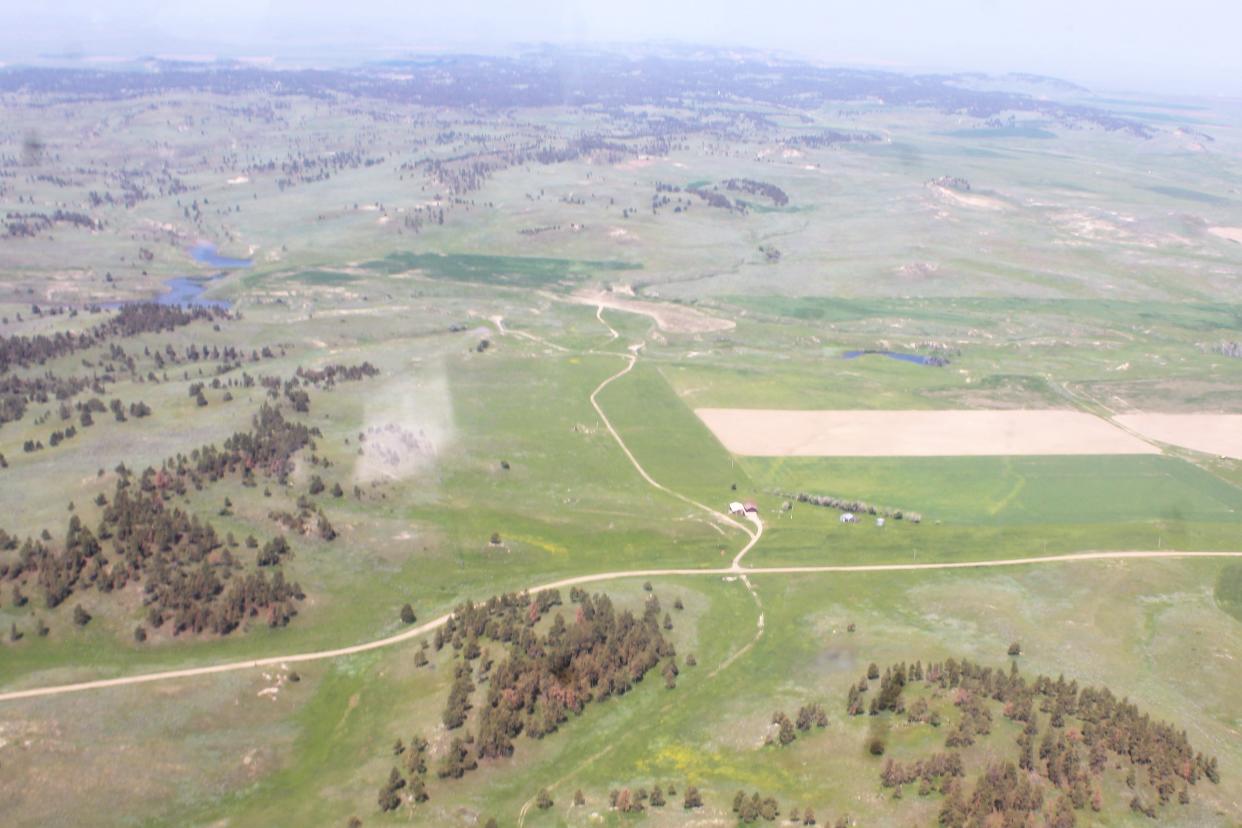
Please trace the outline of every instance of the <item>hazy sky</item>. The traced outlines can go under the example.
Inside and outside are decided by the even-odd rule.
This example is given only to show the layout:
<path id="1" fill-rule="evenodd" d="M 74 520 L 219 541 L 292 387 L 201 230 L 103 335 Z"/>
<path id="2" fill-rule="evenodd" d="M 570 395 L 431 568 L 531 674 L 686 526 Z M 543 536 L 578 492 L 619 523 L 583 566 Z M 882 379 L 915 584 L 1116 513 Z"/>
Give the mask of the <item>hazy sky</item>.
<path id="1" fill-rule="evenodd" d="M 578 43 L 672 41 L 783 50 L 832 64 L 881 66 L 917 70 L 1023 71 L 1060 76 L 1096 87 L 1242 96 L 1242 0 L 761 0 L 612 0 L 605 2 L 549 0 L 158 0 L 0 0 L 0 61 L 20 61 L 44 52 L 79 52 L 92 55 L 187 54 L 309 56 L 432 48 L 488 49 L 518 42 Z"/>

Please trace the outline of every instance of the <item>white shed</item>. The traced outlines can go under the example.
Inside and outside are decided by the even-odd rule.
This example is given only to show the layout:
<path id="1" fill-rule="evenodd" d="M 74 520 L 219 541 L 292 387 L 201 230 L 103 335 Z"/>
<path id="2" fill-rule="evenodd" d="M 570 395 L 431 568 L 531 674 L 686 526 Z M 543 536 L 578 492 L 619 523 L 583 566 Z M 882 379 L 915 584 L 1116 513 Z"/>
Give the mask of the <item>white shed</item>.
<path id="1" fill-rule="evenodd" d="M 745 513 L 745 506 L 740 502 L 735 501 L 729 503 L 729 514 L 740 515 Z"/>
<path id="2" fill-rule="evenodd" d="M 840 517 L 840 522 L 844 524 L 857 522 L 856 514 L 849 512 L 845 512 Z"/>

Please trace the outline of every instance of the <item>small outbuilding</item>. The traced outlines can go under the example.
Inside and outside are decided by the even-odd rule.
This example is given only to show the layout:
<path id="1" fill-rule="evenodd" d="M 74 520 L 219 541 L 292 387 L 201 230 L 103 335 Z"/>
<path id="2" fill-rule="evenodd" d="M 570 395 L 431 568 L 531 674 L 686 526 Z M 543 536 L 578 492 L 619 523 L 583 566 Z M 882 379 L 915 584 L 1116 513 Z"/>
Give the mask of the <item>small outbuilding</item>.
<path id="1" fill-rule="evenodd" d="M 746 510 L 744 504 L 740 502 L 734 501 L 729 504 L 729 513 L 732 515 L 740 515 L 744 514 Z"/>
<path id="2" fill-rule="evenodd" d="M 840 522 L 843 524 L 851 524 L 857 522 L 857 518 L 855 514 L 850 512 L 845 512 L 840 517 Z"/>
<path id="3" fill-rule="evenodd" d="M 758 509 L 757 504 L 753 501 L 748 500 L 744 504 L 744 509 L 745 513 L 752 514 L 758 514 Z"/>

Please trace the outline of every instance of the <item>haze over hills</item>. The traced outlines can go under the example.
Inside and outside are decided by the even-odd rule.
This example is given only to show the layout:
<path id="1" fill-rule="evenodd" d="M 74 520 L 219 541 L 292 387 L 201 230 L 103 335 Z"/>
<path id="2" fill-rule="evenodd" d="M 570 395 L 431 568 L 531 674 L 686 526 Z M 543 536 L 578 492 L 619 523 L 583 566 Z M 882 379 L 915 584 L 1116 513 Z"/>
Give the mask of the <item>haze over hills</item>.
<path id="1" fill-rule="evenodd" d="M 518 106 L 622 106 L 699 104 L 727 99 L 809 110 L 832 103 L 869 102 L 895 106 L 918 106 L 982 119 L 1009 113 L 1039 114 L 1065 124 L 1097 126 L 1150 138 L 1152 128 L 1134 119 L 1118 117 L 1101 108 L 993 88 L 1007 82 L 1039 87 L 1052 93 L 1074 96 L 1088 91 L 1063 81 L 1024 74 L 994 79 L 980 74 L 945 75 L 910 75 L 876 70 L 834 69 L 801 62 L 699 48 L 688 56 L 661 55 L 625 56 L 606 52 L 548 48 L 515 56 L 433 54 L 381 61 L 352 68 L 272 70 L 231 60 L 200 62 L 151 59 L 91 69 L 11 66 L 0 70 L 0 92 L 57 93 L 70 97 L 129 97 L 176 90 L 223 92 L 264 92 L 277 95 L 345 93 L 414 104 L 437 106 L 480 106 L 496 109 Z"/>

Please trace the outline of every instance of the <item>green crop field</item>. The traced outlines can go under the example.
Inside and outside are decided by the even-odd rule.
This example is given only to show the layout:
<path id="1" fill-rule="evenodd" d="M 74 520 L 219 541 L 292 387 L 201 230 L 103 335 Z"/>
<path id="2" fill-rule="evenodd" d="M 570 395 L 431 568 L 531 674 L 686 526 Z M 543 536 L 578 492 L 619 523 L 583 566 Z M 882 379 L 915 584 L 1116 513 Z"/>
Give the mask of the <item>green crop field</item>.
<path id="1" fill-rule="evenodd" d="M 1061 457 L 831 458 L 746 458 L 740 462 L 761 486 L 795 493 L 840 494 L 870 502 L 896 506 L 948 524 L 1001 526 L 1055 522 L 1100 524 L 1157 521 L 1175 525 L 1185 523 L 1234 523 L 1242 520 L 1242 491 L 1184 460 L 1156 456 Z"/>

